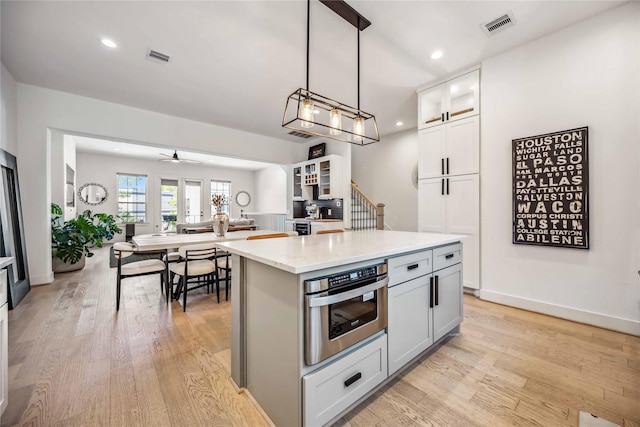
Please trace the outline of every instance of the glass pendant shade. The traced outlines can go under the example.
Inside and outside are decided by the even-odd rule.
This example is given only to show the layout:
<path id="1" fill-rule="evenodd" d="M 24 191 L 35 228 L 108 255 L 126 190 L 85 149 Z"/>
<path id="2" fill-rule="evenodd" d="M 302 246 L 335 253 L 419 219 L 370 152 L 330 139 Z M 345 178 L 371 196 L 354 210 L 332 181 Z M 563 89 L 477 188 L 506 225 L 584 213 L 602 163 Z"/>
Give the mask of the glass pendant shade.
<path id="1" fill-rule="evenodd" d="M 340 135 L 342 132 L 342 114 L 338 109 L 334 108 L 329 113 L 329 117 L 330 135 Z"/>
<path id="2" fill-rule="evenodd" d="M 353 123 L 353 140 L 357 142 L 359 142 L 363 141 L 363 136 L 365 133 L 365 125 L 364 120 L 362 117 L 358 116 L 354 118 Z"/>
<path id="3" fill-rule="evenodd" d="M 300 110 L 299 114 L 300 122 L 300 126 L 303 128 L 312 128 L 314 125 L 314 104 L 313 100 L 309 99 L 303 99 L 300 103 Z"/>

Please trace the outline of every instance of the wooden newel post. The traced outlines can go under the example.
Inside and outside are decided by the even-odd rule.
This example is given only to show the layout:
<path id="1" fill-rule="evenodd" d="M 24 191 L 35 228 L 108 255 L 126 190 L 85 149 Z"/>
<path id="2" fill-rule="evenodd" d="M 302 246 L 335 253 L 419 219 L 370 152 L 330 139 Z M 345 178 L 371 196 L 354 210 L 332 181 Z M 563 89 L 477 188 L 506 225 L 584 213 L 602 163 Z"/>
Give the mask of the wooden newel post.
<path id="1" fill-rule="evenodd" d="M 379 202 L 376 206 L 376 229 L 379 230 L 384 230 L 384 212 L 385 204 Z"/>

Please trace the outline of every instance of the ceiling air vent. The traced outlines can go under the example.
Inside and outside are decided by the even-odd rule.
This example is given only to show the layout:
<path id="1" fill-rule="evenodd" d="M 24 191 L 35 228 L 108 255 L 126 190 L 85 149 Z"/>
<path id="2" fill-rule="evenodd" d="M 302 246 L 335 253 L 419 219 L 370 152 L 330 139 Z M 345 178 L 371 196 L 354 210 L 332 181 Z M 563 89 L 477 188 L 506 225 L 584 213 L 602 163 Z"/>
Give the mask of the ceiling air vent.
<path id="1" fill-rule="evenodd" d="M 167 63 L 170 61 L 170 56 L 157 51 L 156 51 L 149 49 L 147 53 L 146 59 L 154 62 Z"/>
<path id="2" fill-rule="evenodd" d="M 503 30 L 512 26 L 515 25 L 516 21 L 512 11 L 507 11 L 507 13 L 501 16 L 486 23 L 480 25 L 483 31 L 489 36 L 501 30 Z"/>
<path id="3" fill-rule="evenodd" d="M 292 135 L 298 137 L 307 139 L 313 137 L 313 135 L 306 133 L 298 131 L 292 131 L 287 134 Z"/>

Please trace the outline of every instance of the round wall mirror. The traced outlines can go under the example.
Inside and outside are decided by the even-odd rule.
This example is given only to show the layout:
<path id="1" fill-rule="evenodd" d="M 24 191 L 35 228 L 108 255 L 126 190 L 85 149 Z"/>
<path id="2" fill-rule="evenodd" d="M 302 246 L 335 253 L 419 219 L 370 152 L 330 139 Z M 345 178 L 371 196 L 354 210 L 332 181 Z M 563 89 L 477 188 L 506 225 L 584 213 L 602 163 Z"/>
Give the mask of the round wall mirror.
<path id="1" fill-rule="evenodd" d="M 81 201 L 86 204 L 91 205 L 99 205 L 103 203 L 107 200 L 108 196 L 108 192 L 106 188 L 102 185 L 97 183 L 88 183 L 81 186 L 78 192 L 78 196 Z"/>
<path id="2" fill-rule="evenodd" d="M 244 191 L 239 191 L 236 195 L 235 199 L 237 204 L 241 207 L 245 207 L 249 205 L 251 201 L 251 198 L 248 192 Z"/>

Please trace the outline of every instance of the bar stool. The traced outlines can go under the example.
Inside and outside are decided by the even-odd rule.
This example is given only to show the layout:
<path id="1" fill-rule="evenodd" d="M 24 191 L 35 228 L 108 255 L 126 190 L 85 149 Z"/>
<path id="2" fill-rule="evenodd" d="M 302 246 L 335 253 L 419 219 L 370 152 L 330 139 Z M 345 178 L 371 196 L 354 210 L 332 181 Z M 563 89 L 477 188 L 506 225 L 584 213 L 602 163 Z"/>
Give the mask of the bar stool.
<path id="1" fill-rule="evenodd" d="M 337 233 L 341 233 L 345 231 L 342 229 L 327 229 L 325 230 L 320 230 L 315 234 L 324 234 Z"/>

